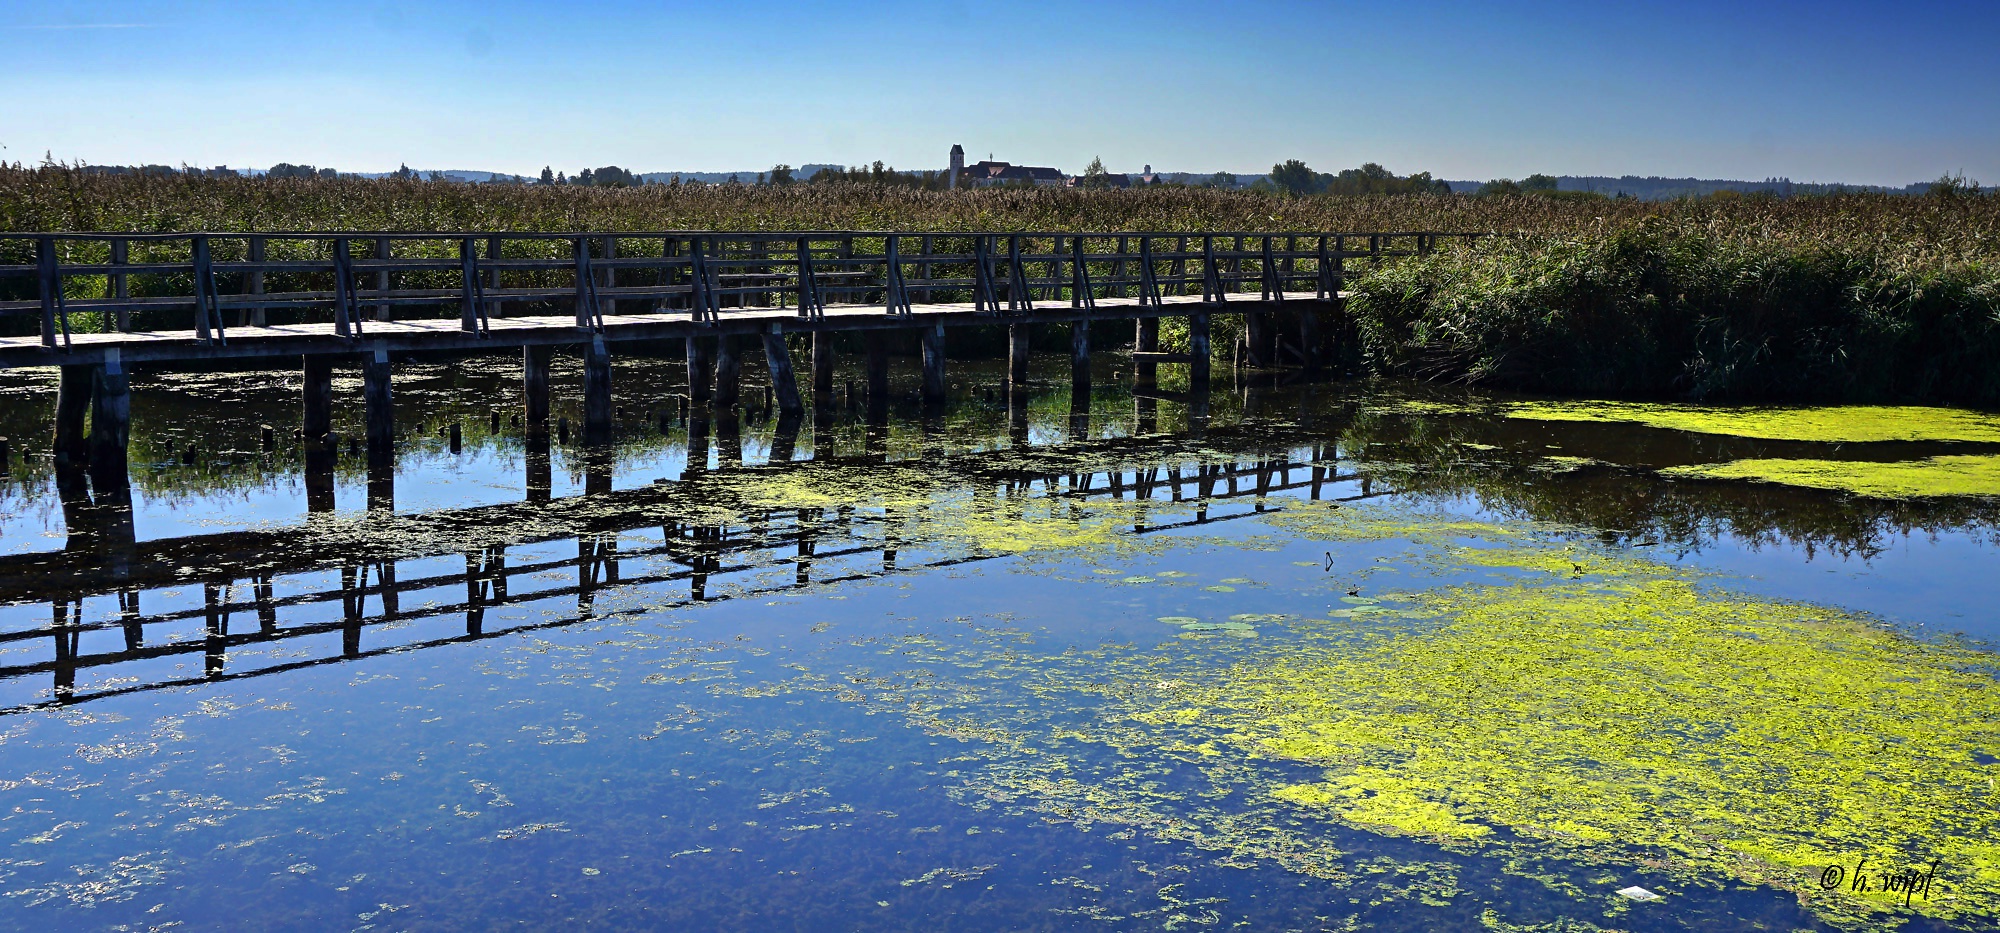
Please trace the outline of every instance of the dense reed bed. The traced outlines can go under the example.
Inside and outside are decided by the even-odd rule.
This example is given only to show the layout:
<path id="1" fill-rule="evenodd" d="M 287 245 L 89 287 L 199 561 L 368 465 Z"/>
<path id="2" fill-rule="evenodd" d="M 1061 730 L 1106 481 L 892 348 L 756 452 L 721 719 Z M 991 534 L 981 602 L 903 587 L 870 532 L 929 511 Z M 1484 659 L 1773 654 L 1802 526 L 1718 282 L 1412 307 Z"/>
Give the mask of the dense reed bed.
<path id="1" fill-rule="evenodd" d="M 487 186 L 390 180 L 108 175 L 53 167 L 0 169 L 0 231 L 405 231 L 886 230 L 1491 232 L 1502 236 L 1373 269 L 1347 264 L 1358 338 L 1345 355 L 1367 372 L 1560 393 L 1723 400 L 1924 401 L 2000 407 L 2000 198 L 1957 189 L 1926 197 L 1862 194 L 1790 198 L 1736 197 L 1660 202 L 1616 199 L 1434 195 L 1287 198 L 1246 191 L 1164 187 L 1139 190 L 1001 189 L 943 192 L 863 184 L 768 186 Z"/>
<path id="2" fill-rule="evenodd" d="M 1595 233 L 1500 238 L 1383 268 L 1354 280 L 1353 310 L 1368 371 L 1558 394 L 1735 401 L 1918 402 L 2000 407 L 2000 250 L 1988 229 L 1997 198 L 1978 198 L 1976 204 L 1939 205 L 1917 198 L 1877 208 L 1886 216 L 1926 208 L 1962 208 L 1962 222 L 1924 238 L 1855 231 L 1845 238 L 1828 232 L 1737 230 L 1665 215 Z"/>

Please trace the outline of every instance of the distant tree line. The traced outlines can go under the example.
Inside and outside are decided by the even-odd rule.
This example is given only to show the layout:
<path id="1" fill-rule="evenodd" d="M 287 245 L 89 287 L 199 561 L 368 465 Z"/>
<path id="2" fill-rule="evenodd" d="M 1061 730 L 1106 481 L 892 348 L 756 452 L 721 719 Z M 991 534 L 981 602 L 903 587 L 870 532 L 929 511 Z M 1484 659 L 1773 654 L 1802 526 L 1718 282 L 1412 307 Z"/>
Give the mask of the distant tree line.
<path id="1" fill-rule="evenodd" d="M 1254 190 L 1266 185 L 1268 190 L 1294 196 L 1332 195 L 1450 194 L 1451 190 L 1447 182 L 1433 178 L 1428 171 L 1400 177 L 1377 163 L 1369 162 L 1358 168 L 1346 169 L 1331 174 L 1317 172 L 1300 160 L 1292 159 L 1275 165 L 1267 178 L 1251 185 Z"/>

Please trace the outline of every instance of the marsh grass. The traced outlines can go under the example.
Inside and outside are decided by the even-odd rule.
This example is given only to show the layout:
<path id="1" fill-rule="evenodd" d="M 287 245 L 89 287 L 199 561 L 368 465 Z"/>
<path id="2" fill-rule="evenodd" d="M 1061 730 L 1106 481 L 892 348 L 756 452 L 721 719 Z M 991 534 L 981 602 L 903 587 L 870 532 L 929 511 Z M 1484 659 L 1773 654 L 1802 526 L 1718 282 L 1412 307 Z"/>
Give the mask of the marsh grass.
<path id="1" fill-rule="evenodd" d="M 1255 192 L 1172 187 L 1131 190 L 1056 189 L 935 191 L 861 183 L 793 186 L 653 185 L 631 188 L 472 185 L 408 180 L 219 178 L 196 175 L 105 175 L 54 165 L 0 169 L 0 231 L 429 231 L 896 230 L 919 231 L 1435 231 L 1503 234 L 1412 261 L 1345 263 L 1357 338 L 1334 348 L 1347 369 L 1554 393 L 1716 400 L 1911 401 L 2000 406 L 2000 199 L 1955 188 L 1925 197 L 1855 194 L 1788 198 L 1744 197 L 1651 202 L 1618 199 L 1432 195 L 1279 197 Z M 1216 354 L 1227 359 L 1239 328 L 1227 317 L 1217 319 Z M 1161 334 L 1167 349 L 1182 349 L 1185 333 L 1171 321 Z M 0 283 L 12 299 L 32 281 Z M 988 351 L 995 335 L 977 334 L 972 341 Z"/>
<path id="2" fill-rule="evenodd" d="M 1557 394 L 1736 401 L 1915 402 L 2000 406 L 2000 249 L 1985 202 L 1945 229 L 1901 228 L 1897 212 L 1934 207 L 1929 198 L 1881 205 L 1882 228 L 1869 235 L 1839 212 L 1827 217 L 1830 226 L 1850 225 L 1845 237 L 1835 231 L 1739 229 L 1672 216 L 1653 217 L 1594 236 L 1538 235 L 1496 239 L 1383 268 L 1354 281 L 1353 309 L 1369 371 Z"/>

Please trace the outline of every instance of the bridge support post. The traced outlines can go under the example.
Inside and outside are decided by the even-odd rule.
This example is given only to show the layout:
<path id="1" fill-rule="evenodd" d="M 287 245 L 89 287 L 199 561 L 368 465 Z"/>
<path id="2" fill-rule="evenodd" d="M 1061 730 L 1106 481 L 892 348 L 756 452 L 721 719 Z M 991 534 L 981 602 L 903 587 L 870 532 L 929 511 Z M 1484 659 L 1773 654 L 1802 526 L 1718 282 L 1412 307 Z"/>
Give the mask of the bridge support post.
<path id="1" fill-rule="evenodd" d="M 924 402 L 929 405 L 941 404 L 945 400 L 946 391 L 945 386 L 946 366 L 944 340 L 944 326 L 940 321 L 921 330 L 923 378 L 922 394 Z"/>
<path id="2" fill-rule="evenodd" d="M 327 436 L 332 430 L 333 396 L 333 360 L 331 356 L 320 354 L 309 354 L 301 356 L 303 383 L 301 431 L 307 451 L 325 447 Z"/>
<path id="3" fill-rule="evenodd" d="M 831 408 L 834 403 L 834 361 L 833 342 L 835 334 L 822 330 L 813 332 L 810 364 L 812 387 L 816 408 Z"/>
<path id="4" fill-rule="evenodd" d="M 526 432 L 529 436 L 547 436 L 550 403 L 549 384 L 549 371 L 551 348 L 544 345 L 529 345 L 524 348 L 523 361 L 524 416 Z"/>
<path id="5" fill-rule="evenodd" d="M 769 378 L 782 417 L 795 417 L 803 412 L 803 406 L 790 357 L 786 339 L 780 324 L 773 324 L 762 335 Z"/>
<path id="6" fill-rule="evenodd" d="M 878 329 L 868 329 L 864 334 L 866 379 L 867 383 L 867 406 L 871 416 L 878 412 L 886 412 L 888 404 L 889 370 L 887 335 L 885 331 Z"/>
<path id="7" fill-rule="evenodd" d="M 1089 320 L 1079 320 L 1071 324 L 1072 378 L 1072 395 L 1088 396 L 1091 385 Z"/>
<path id="8" fill-rule="evenodd" d="M 712 397 L 713 358 L 710 348 L 702 337 L 686 337 L 686 366 L 689 383 L 689 401 L 691 408 L 690 417 L 693 417 L 693 410 L 708 406 Z"/>
<path id="9" fill-rule="evenodd" d="M 1158 351 L 1159 343 L 1159 318 L 1148 317 L 1137 319 L 1134 346 L 1136 352 L 1149 353 Z M 1134 365 L 1134 386 L 1149 387 L 1157 384 L 1157 363 L 1142 360 Z"/>
<path id="10" fill-rule="evenodd" d="M 101 487 L 119 486 L 127 483 L 130 404 L 129 377 L 122 367 L 119 349 L 106 350 L 104 365 L 93 368 L 93 385 L 89 447 L 92 474 L 96 484 Z"/>
<path id="11" fill-rule="evenodd" d="M 1029 332 L 1027 324 L 1016 324 L 1008 326 L 1008 365 L 1007 388 L 1011 395 L 1023 395 L 1027 392 L 1028 378 L 1029 346 Z"/>
<path id="12" fill-rule="evenodd" d="M 741 363 L 738 342 L 736 336 L 724 334 L 718 337 L 714 381 L 713 405 L 717 410 L 732 411 L 739 405 Z"/>
<path id="13" fill-rule="evenodd" d="M 85 422 L 89 411 L 97 364 L 61 365 L 56 407 L 53 442 L 55 464 L 58 470 L 81 468 L 88 458 L 88 445 L 85 430 Z"/>
<path id="14" fill-rule="evenodd" d="M 1247 352 L 1246 359 L 1250 366 L 1258 368 L 1269 367 L 1273 362 L 1272 346 L 1275 338 L 1275 329 L 1269 312 L 1263 311 L 1244 312 L 1244 327 Z"/>
<path id="15" fill-rule="evenodd" d="M 1190 390 L 1199 393 L 1209 392 L 1211 372 L 1211 351 L 1209 318 L 1207 312 L 1195 312 L 1188 317 L 1190 352 L 1193 359 L 1189 366 Z"/>
<path id="16" fill-rule="evenodd" d="M 584 388 L 585 402 L 585 439 L 587 444 L 601 444 L 610 442 L 613 427 L 612 378 L 610 358 L 602 336 L 595 335 L 586 352 Z"/>
<path id="17" fill-rule="evenodd" d="M 1317 373 L 1320 367 L 1320 340 L 1317 320 L 1319 312 L 1316 307 L 1305 307 L 1298 312 L 1301 365 L 1308 374 Z"/>
<path id="18" fill-rule="evenodd" d="M 387 349 L 374 349 L 363 359 L 366 435 L 370 462 L 392 459 L 394 440 L 394 418 L 391 385 L 391 365 Z"/>

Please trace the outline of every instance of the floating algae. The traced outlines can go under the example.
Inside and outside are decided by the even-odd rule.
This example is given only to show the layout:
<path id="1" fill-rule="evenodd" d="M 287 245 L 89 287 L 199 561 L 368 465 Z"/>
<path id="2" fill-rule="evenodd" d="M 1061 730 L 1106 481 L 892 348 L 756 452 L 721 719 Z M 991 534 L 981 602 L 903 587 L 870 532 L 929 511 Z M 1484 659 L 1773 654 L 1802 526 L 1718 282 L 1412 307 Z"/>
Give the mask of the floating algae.
<path id="1" fill-rule="evenodd" d="M 1675 404 L 1591 401 L 1512 403 L 1500 409 L 1509 418 L 1546 421 L 1635 423 L 1657 428 L 1770 440 L 1841 443 L 1894 441 L 2000 443 L 2000 416 L 1955 409 L 1906 406 L 1765 407 L 1715 407 Z"/>
<path id="2" fill-rule="evenodd" d="M 1008 758 L 974 780 L 977 794 L 1069 820 L 1123 822 L 1165 836 L 1339 876 L 1338 832 L 1313 826 L 1315 817 L 1367 832 L 1413 836 L 1512 865 L 1547 859 L 1639 867 L 1705 886 L 1724 879 L 1794 891 L 1807 909 L 1835 923 L 1888 926 L 1904 908 L 1902 892 L 1821 890 L 1821 871 L 1862 859 L 1891 871 L 1939 863 L 1932 895 L 1906 909 L 1972 927 L 2000 912 L 2000 815 L 1979 750 L 2000 748 L 2000 704 L 1990 655 L 1961 646 L 1924 644 L 1840 610 L 1725 592 L 1687 580 L 1681 568 L 1500 527 L 1474 536 L 1475 523 L 1344 509 L 1260 518 L 1332 538 L 1345 527 L 1366 539 L 1394 520 L 1409 523 L 1409 556 L 1475 581 L 1494 565 L 1523 571 L 1502 585 L 1462 584 L 1396 595 L 1434 625 L 1388 632 L 1319 621 L 1286 628 L 1288 637 L 1245 642 L 1235 655 L 1196 650 L 1021 659 L 1039 702 L 1003 713 L 1020 747 L 1067 749 Z M 1162 797 L 1150 789 L 1178 762 L 1198 766 L 1213 788 L 1198 795 Z M 1198 622 L 1183 631 L 1227 636 L 1244 628 Z M 1081 704 L 1093 711 L 1084 725 L 1060 713 Z M 1333 614 L 1380 609 L 1354 604 Z"/>
<path id="3" fill-rule="evenodd" d="M 1722 480 L 1745 480 L 1847 492 L 1876 499 L 1900 499 L 1963 496 L 2000 496 L 2000 455 L 1956 455 L 1901 462 L 1882 462 L 1805 459 L 1747 459 L 1718 464 L 1687 465 L 1660 470 L 1662 475 L 1680 478 Z"/>

